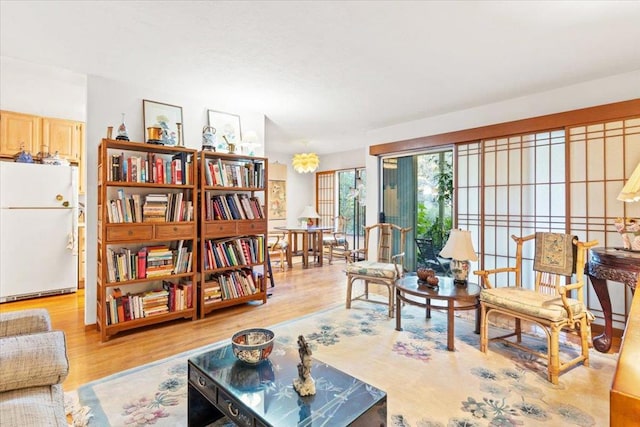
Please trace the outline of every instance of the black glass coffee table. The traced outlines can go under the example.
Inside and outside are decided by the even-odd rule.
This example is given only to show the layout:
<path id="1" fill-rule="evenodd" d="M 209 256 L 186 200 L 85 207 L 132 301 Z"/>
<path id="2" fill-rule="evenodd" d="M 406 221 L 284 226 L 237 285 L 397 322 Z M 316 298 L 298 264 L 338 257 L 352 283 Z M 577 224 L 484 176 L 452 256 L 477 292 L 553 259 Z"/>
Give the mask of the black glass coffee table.
<path id="1" fill-rule="evenodd" d="M 300 361 L 296 343 L 285 345 L 276 342 L 274 350 L 268 360 L 256 366 L 247 365 L 235 358 L 230 345 L 198 355 L 188 360 L 188 426 L 205 426 L 225 416 L 239 426 L 272 426 L 276 427 L 299 426 L 364 426 L 369 427 L 386 426 L 387 397 L 385 392 L 361 381 L 327 364 L 314 360 L 312 368 L 312 375 L 316 382 L 316 395 L 300 397 L 291 385 L 298 374 L 297 365 Z"/>

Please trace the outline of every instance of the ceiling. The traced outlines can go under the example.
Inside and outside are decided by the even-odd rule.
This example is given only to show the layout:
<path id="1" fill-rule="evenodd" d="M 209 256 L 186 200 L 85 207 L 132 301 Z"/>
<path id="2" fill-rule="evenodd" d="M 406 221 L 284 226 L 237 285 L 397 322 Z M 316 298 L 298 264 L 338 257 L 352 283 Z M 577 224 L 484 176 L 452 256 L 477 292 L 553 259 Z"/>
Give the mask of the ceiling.
<path id="1" fill-rule="evenodd" d="M 180 1 L 0 1 L 0 6 L 0 55 L 11 57 L 142 86 L 211 99 L 211 108 L 224 105 L 227 110 L 254 111 L 266 114 L 270 149 L 285 152 L 299 151 L 304 140 L 317 153 L 344 151 L 363 144 L 366 131 L 640 69 L 640 1 L 529 2 L 346 1 L 252 1 L 244 2 Z"/>

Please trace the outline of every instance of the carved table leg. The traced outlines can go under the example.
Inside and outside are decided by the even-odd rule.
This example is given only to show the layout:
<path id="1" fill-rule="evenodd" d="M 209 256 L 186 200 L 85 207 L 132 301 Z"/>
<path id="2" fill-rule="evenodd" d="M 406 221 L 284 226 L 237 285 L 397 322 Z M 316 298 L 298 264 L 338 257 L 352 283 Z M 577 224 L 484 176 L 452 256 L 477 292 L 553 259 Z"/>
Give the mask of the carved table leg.
<path id="1" fill-rule="evenodd" d="M 593 276 L 589 275 L 594 289 L 598 298 L 603 311 L 605 326 L 603 334 L 597 336 L 593 338 L 593 343 L 596 350 L 606 353 L 611 349 L 613 330 L 612 323 L 612 309 L 609 292 L 607 287 L 607 283 L 605 279 L 600 279 Z"/>

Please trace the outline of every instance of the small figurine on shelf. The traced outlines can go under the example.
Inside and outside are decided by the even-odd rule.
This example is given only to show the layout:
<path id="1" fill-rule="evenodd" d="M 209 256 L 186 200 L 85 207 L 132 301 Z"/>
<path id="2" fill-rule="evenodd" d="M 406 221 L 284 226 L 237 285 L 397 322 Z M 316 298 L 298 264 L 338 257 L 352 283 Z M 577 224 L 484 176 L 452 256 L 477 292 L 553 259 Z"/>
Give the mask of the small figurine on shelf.
<path id="1" fill-rule="evenodd" d="M 312 352 L 303 335 L 299 335 L 297 342 L 299 347 L 299 354 L 301 361 L 297 366 L 298 370 L 298 378 L 293 379 L 293 384 L 294 388 L 300 396 L 316 395 L 315 381 L 311 375 L 312 357 L 311 359 Z"/>
<path id="2" fill-rule="evenodd" d="M 122 121 L 118 128 L 116 139 L 117 140 L 130 141 L 128 134 L 128 133 L 125 122 L 125 113 L 122 113 Z"/>
<path id="3" fill-rule="evenodd" d="M 177 144 L 179 146 L 184 146 L 184 143 L 182 133 L 182 123 L 176 123 L 177 131 L 177 139 L 178 137 Z"/>
<path id="4" fill-rule="evenodd" d="M 22 150 L 14 156 L 14 158 L 15 162 L 24 163 L 35 163 L 35 162 L 32 156 L 29 152 L 25 150 L 24 144 L 21 144 L 20 149 Z"/>

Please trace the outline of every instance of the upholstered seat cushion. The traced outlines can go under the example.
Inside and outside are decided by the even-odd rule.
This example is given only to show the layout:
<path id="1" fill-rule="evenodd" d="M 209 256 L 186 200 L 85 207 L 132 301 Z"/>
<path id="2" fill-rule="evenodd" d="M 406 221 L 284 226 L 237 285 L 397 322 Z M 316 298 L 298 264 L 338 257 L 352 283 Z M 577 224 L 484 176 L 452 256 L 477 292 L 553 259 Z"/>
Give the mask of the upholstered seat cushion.
<path id="1" fill-rule="evenodd" d="M 346 238 L 342 237 L 325 236 L 324 238 L 323 236 L 323 244 L 326 245 L 342 245 L 346 242 Z"/>
<path id="2" fill-rule="evenodd" d="M 68 425 L 65 414 L 64 405 L 64 397 L 62 388 L 60 384 L 49 386 L 45 386 L 17 389 L 0 393 L 0 425 L 5 426 L 36 427 L 48 426 L 55 427 L 67 427 Z"/>
<path id="3" fill-rule="evenodd" d="M 371 261 L 359 261 L 351 264 L 347 264 L 347 274 L 356 274 L 374 277 L 382 277 L 391 279 L 395 279 L 397 276 L 397 272 L 394 264 Z"/>
<path id="4" fill-rule="evenodd" d="M 560 296 L 544 295 L 534 291 L 526 289 L 510 287 L 483 289 L 480 296 L 481 302 L 486 302 L 492 305 L 512 310 L 535 317 L 546 319 L 550 321 L 560 321 L 567 318 L 567 313 L 564 307 Z M 585 312 L 584 305 L 577 300 L 573 299 L 568 299 L 569 305 L 575 315 Z"/>

